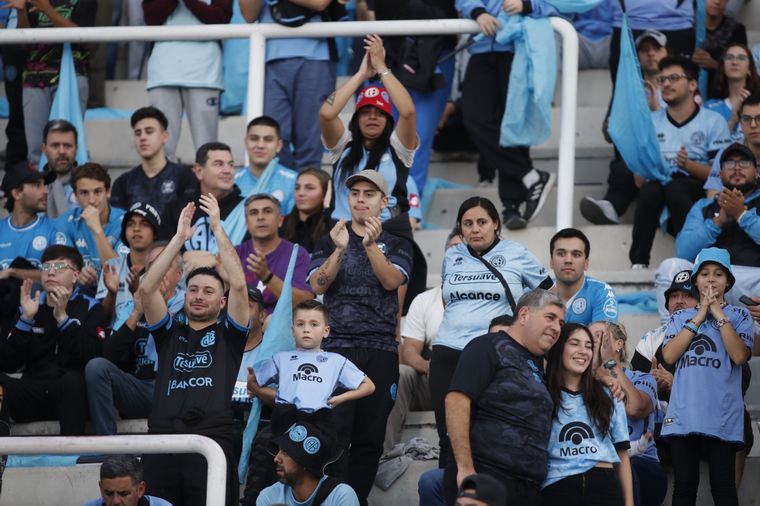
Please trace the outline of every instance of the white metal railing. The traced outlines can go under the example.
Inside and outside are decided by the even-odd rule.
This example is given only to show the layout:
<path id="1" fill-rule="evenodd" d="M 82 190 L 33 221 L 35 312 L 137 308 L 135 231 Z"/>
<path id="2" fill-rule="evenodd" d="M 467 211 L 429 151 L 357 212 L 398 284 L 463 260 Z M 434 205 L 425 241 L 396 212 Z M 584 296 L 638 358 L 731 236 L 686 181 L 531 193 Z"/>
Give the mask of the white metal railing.
<path id="1" fill-rule="evenodd" d="M 462 34 L 480 32 L 477 23 L 471 20 L 457 19 L 421 20 L 309 23 L 295 29 L 274 24 L 246 24 L 170 26 L 91 27 L 0 30 L 0 44 L 9 43 L 112 42 L 127 41 L 196 40 L 211 40 L 241 38 L 248 38 L 250 42 L 249 72 L 247 96 L 249 120 L 263 113 L 266 38 L 357 36 L 372 33 L 388 36 Z M 561 35 L 563 42 L 561 80 L 560 130 L 558 159 L 557 212 L 557 229 L 572 226 L 575 155 L 575 145 L 578 62 L 578 41 L 577 34 L 571 24 L 564 19 L 551 17 L 553 29 Z"/>
<path id="2" fill-rule="evenodd" d="M 220 446 L 209 438 L 197 435 L 135 435 L 131 436 L 67 437 L 12 437 L 0 438 L 0 455 L 18 454 L 29 455 L 47 454 L 60 455 L 95 454 L 192 453 L 202 454 L 207 461 L 207 483 L 206 506 L 224 506 L 226 493 L 226 459 Z"/>

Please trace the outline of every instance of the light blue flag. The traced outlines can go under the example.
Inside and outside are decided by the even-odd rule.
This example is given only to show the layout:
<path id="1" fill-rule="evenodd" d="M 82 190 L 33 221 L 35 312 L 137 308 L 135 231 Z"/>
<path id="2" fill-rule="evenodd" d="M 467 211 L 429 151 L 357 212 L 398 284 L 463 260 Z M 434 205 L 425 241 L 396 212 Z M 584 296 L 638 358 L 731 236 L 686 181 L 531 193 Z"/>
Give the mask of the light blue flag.
<path id="1" fill-rule="evenodd" d="M 78 147 L 75 161 L 80 165 L 88 162 L 88 154 L 83 117 L 83 112 L 80 107 L 78 86 L 72 51 L 70 43 L 64 43 L 63 47 L 59 74 L 58 87 L 53 100 L 48 120 L 63 119 L 69 121 L 76 128 L 78 136 L 77 141 Z M 48 162 L 43 153 L 39 165 L 39 170 L 43 169 Z"/>
<path id="2" fill-rule="evenodd" d="M 656 180 L 664 184 L 670 181 L 670 170 L 662 156 L 642 83 L 642 77 L 631 31 L 628 22 L 627 14 L 624 13 L 622 18 L 620 56 L 612 105 L 608 121 L 608 133 L 629 169 L 647 180 Z"/>
<path id="3" fill-rule="evenodd" d="M 292 335 L 292 278 L 299 246 L 294 244 L 283 285 L 282 291 L 265 331 L 258 356 L 259 360 L 254 365 L 254 370 L 263 362 L 269 359 L 278 352 L 291 350 L 295 348 L 295 341 Z M 251 449 L 260 419 L 261 411 L 261 402 L 258 398 L 254 398 L 249 416 L 243 436 L 242 449 L 238 469 L 240 481 L 244 482 L 249 462 Z"/>
<path id="4" fill-rule="evenodd" d="M 223 42 L 223 63 L 224 83 L 225 87 L 220 98 L 220 112 L 225 115 L 235 115 L 239 114 L 246 115 L 246 107 L 248 76 L 249 50 L 249 38 L 241 39 L 228 39 Z M 239 2 L 233 2 L 233 14 L 229 24 L 245 24 L 246 22 L 240 11 Z"/>
<path id="5" fill-rule="evenodd" d="M 698 48 L 704 48 L 706 37 L 706 0 L 697 0 L 695 19 L 696 36 L 695 45 Z M 704 69 L 700 69 L 699 74 L 699 89 L 703 102 L 707 100 L 708 86 L 708 72 Z"/>

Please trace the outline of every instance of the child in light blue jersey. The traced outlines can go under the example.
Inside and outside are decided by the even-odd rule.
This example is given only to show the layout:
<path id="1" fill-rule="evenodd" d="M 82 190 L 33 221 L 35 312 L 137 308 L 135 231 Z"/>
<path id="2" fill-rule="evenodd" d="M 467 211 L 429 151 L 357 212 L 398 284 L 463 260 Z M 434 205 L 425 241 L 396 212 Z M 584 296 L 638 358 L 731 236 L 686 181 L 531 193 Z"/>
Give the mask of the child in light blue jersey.
<path id="1" fill-rule="evenodd" d="M 627 419 L 623 403 L 612 398 L 610 394 L 594 376 L 591 366 L 594 353 L 594 344 L 589 328 L 579 324 L 569 323 L 564 325 L 557 341 L 547 356 L 547 386 L 554 402 L 554 413 L 548 449 L 548 467 L 546 479 L 542 485 L 542 506 L 581 506 L 603 504 L 633 506 L 632 476 L 628 452 L 629 444 Z"/>
<path id="2" fill-rule="evenodd" d="M 735 466 L 736 452 L 744 446 L 744 418 L 741 385 L 741 367 L 749 358 L 753 343 L 752 319 L 745 308 L 731 306 L 724 301 L 725 294 L 736 282 L 731 270 L 730 255 L 725 249 L 707 248 L 699 252 L 690 279 L 700 295 L 700 304 L 695 308 L 685 309 L 673 313 L 666 329 L 662 353 L 665 361 L 676 366 L 669 404 L 663 424 L 662 435 L 669 438 L 674 474 L 673 504 L 695 504 L 699 482 L 699 459 L 706 456 L 709 468 L 711 492 L 716 505 L 738 505 L 735 481 Z"/>

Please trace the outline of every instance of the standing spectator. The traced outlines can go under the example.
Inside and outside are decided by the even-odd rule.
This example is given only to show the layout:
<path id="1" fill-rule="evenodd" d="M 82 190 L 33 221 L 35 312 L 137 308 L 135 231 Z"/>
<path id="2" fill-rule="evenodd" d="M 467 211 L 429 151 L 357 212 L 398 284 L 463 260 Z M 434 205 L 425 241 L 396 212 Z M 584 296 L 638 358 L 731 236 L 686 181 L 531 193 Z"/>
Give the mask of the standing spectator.
<path id="1" fill-rule="evenodd" d="M 282 290 L 294 244 L 278 236 L 278 230 L 283 220 L 280 210 L 280 202 L 268 193 L 250 195 L 245 202 L 245 217 L 251 239 L 235 247 L 241 263 L 245 265 L 246 284 L 261 291 L 264 301 L 263 308 L 269 315 L 273 312 Z M 315 297 L 306 281 L 310 260 L 309 252 L 299 247 L 292 278 L 292 303 L 295 307 L 299 302 Z"/>
<path id="2" fill-rule="evenodd" d="M 47 214 L 51 218 L 55 219 L 70 209 L 78 206 L 71 183 L 71 172 L 77 164 L 76 159 L 78 136 L 77 130 L 72 123 L 62 119 L 56 119 L 46 123 L 43 130 L 43 137 L 42 150 L 48 161 L 46 166 L 41 169 L 45 172 L 53 172 L 56 176 L 49 189 Z"/>
<path id="3" fill-rule="evenodd" d="M 159 364 L 154 393 L 153 409 L 148 421 L 149 432 L 155 434 L 197 434 L 209 437 L 222 447 L 227 460 L 226 505 L 234 506 L 238 503 L 239 487 L 237 475 L 237 458 L 233 453 L 236 430 L 231 407 L 231 399 L 248 331 L 249 309 L 244 274 L 236 253 L 222 226 L 219 206 L 212 195 L 201 195 L 200 207 L 209 217 L 210 226 L 218 241 L 220 262 L 230 287 L 228 297 L 224 297 L 224 281 L 214 268 L 198 268 L 186 275 L 187 291 L 184 308 L 187 324 L 174 321 L 158 288 L 162 278 L 192 233 L 192 220 L 195 204 L 189 202 L 180 215 L 176 234 L 155 261 L 139 286 L 146 321 L 155 341 Z M 175 504 L 193 506 L 205 504 L 207 463 L 201 455 L 144 455 L 143 460 L 149 485 L 148 491 L 165 498 Z M 227 313 L 219 319 L 223 308 Z"/>
<path id="4" fill-rule="evenodd" d="M 705 107 L 722 115 L 727 122 L 732 139 L 736 142 L 744 141 L 743 133 L 740 127 L 738 111 L 745 99 L 754 94 L 760 93 L 760 79 L 749 49 L 745 44 L 733 43 L 728 46 L 723 53 L 713 79 L 712 98 L 705 102 Z"/>
<path id="5" fill-rule="evenodd" d="M 279 234 L 285 239 L 298 244 L 310 252 L 314 250 L 316 242 L 332 228 L 328 207 L 329 206 L 331 178 L 330 174 L 321 169 L 315 168 L 309 168 L 301 172 L 296 179 L 294 195 L 295 206 L 291 212 L 285 217 Z"/>
<path id="6" fill-rule="evenodd" d="M 44 138 L 42 134 L 43 128 L 48 121 L 51 107 L 58 85 L 63 46 L 59 44 L 36 43 L 32 45 L 28 53 L 23 78 L 23 102 L 24 126 L 30 164 L 36 167 L 40 160 L 40 147 Z M 97 4 L 96 0 L 43 0 L 33 3 L 22 0 L 9 0 L 5 7 L 17 10 L 18 18 L 18 28 L 37 28 L 94 26 Z M 78 88 L 80 108 L 83 116 L 86 109 L 88 96 L 88 64 L 90 53 L 88 45 L 74 44 L 72 50 Z"/>
<path id="7" fill-rule="evenodd" d="M 566 305 L 566 322 L 578 323 L 586 325 L 599 321 L 618 321 L 618 308 L 615 294 L 611 286 L 606 283 L 587 276 L 585 272 L 589 265 L 590 243 L 585 234 L 578 229 L 568 228 L 559 231 L 552 238 L 550 243 L 551 266 L 555 276 L 554 286 L 549 290 L 560 296 Z"/>
<path id="8" fill-rule="evenodd" d="M 101 498 L 87 502 L 82 506 L 173 506 L 161 498 L 145 495 L 146 483 L 143 478 L 143 466 L 137 458 L 127 455 L 115 455 L 106 458 L 101 465 L 99 485 Z"/>
<path id="9" fill-rule="evenodd" d="M 5 130 L 7 141 L 5 159 L 6 167 L 12 167 L 18 163 L 27 161 L 28 148 L 26 140 L 24 127 L 23 94 L 23 71 L 25 66 L 27 54 L 26 48 L 19 44 L 3 44 L 0 48 L 0 57 L 3 63 L 3 75 L 5 91 L 5 95 L 8 101 L 8 120 Z M 0 29 L 16 29 L 18 24 L 18 11 L 14 9 L 4 9 L 0 14 Z"/>
<path id="10" fill-rule="evenodd" d="M 573 15 L 572 22 L 579 36 L 579 60 L 578 64 L 579 70 L 586 69 L 607 69 L 609 65 L 613 15 L 614 14 L 613 3 L 618 0 L 603 0 L 599 5 L 586 12 Z"/>
<path id="11" fill-rule="evenodd" d="M 471 54 L 462 91 L 462 103 L 464 123 L 486 166 L 495 168 L 499 173 L 499 195 L 503 205 L 502 222 L 510 230 L 523 228 L 540 212 L 556 179 L 556 175 L 533 168 L 529 146 L 512 147 L 506 148 L 499 145 L 502 118 L 506 107 L 510 72 L 514 55 L 514 44 L 498 44 L 493 38 L 501 24 L 495 18 L 502 9 L 509 15 L 522 14 L 536 17 L 545 15 L 546 8 L 540 0 L 525 2 L 514 0 L 456 0 L 455 4 L 462 17 L 476 20 L 485 36 L 469 48 Z M 524 211 L 520 214 L 519 207 L 524 201 L 525 205 Z"/>
<path id="12" fill-rule="evenodd" d="M 145 41 L 130 41 L 125 43 L 127 53 L 126 78 L 130 80 L 140 80 L 145 79 L 145 67 L 148 56 L 149 43 Z M 123 11 L 126 10 L 127 24 L 129 26 L 144 26 L 145 22 L 141 0 L 114 0 L 111 19 L 111 26 L 120 26 Z M 106 79 L 111 80 L 116 79 L 116 68 L 120 43 L 110 43 L 107 48 Z M 123 8 L 126 3 L 126 9 Z"/>
<path id="13" fill-rule="evenodd" d="M 694 100 L 697 89 L 698 70 L 695 64 L 681 57 L 671 57 L 661 60 L 659 65 L 661 70 L 662 96 L 668 107 L 653 113 L 653 122 L 662 153 L 669 168 L 671 179 L 666 185 L 657 180 L 645 182 L 639 191 L 639 201 L 635 214 L 629 258 L 634 269 L 648 267 L 651 249 L 658 226 L 662 210 L 666 208 L 669 213 L 668 232 L 675 237 L 681 229 L 692 204 L 704 196 L 703 185 L 709 174 L 710 168 L 709 164 L 719 150 L 729 142 L 729 134 L 725 120 L 717 113 L 700 108 Z"/>
<path id="14" fill-rule="evenodd" d="M 166 147 L 167 159 L 174 160 L 181 131 L 183 112 L 187 114 L 195 149 L 218 138 L 219 94 L 223 90 L 222 51 L 218 41 L 159 41 L 154 44 L 148 63 L 147 76 L 147 88 L 151 105 L 162 110 L 168 117 L 169 138 Z M 169 0 L 143 0 L 143 11 L 146 24 L 172 26 L 182 25 L 227 24 L 232 16 L 232 0 L 187 1 Z"/>
<path id="15" fill-rule="evenodd" d="M 114 250 L 118 248 L 124 210 L 111 207 L 108 202 L 110 191 L 110 177 L 103 167 L 94 163 L 87 163 L 75 169 L 71 179 L 71 183 L 78 206 L 61 215 L 57 221 L 56 243 L 76 247 L 83 258 L 84 266 L 80 272 L 78 283 L 93 294 L 102 269 L 101 258 L 109 258 L 108 249 Z"/>
<path id="16" fill-rule="evenodd" d="M 620 400 L 612 398 L 611 393 L 594 376 L 593 366 L 594 342 L 588 327 L 575 323 L 564 324 L 556 344 L 549 350 L 546 368 L 547 386 L 554 405 L 548 449 L 548 472 L 542 485 L 541 502 L 543 506 L 567 505 L 582 506 L 589 504 L 618 504 L 634 506 L 631 467 L 628 452 L 630 446 L 625 406 Z"/>
<path id="17" fill-rule="evenodd" d="M 702 48 L 696 48 L 691 58 L 700 68 L 708 71 L 708 78 L 711 84 L 708 90 L 708 96 L 702 98 L 717 98 L 714 77 L 721 63 L 721 58 L 728 47 L 735 44 L 748 45 L 745 25 L 725 13 L 727 0 L 706 0 L 706 16 L 705 20 L 706 38 Z"/>
<path id="18" fill-rule="evenodd" d="M 352 220 L 348 223 L 341 219 L 330 232 L 319 241 L 312 256 L 309 281 L 316 294 L 324 296 L 324 302 L 330 312 L 330 334 L 324 349 L 341 354 L 353 362 L 377 387 L 373 394 L 357 401 L 338 406 L 334 412 L 337 429 L 342 447 L 351 447 L 347 458 L 342 459 L 342 472 L 348 476 L 347 482 L 356 492 L 364 506 L 373 484 L 382 450 L 387 419 L 396 397 L 398 374 L 398 346 L 396 335 L 399 304 L 398 289 L 408 281 L 412 252 L 408 242 L 382 230 L 381 211 L 388 205 L 388 184 L 379 172 L 365 169 L 344 181 L 349 190 L 349 204 Z"/>
<path id="19" fill-rule="evenodd" d="M 284 166 L 300 170 L 321 165 L 322 151 L 319 128 L 315 120 L 318 116 L 320 107 L 334 88 L 336 76 L 335 65 L 337 58 L 333 41 L 323 38 L 310 39 L 302 38 L 276 38 L 267 40 L 264 103 L 264 114 L 272 118 L 279 124 L 284 148 L 280 158 Z M 241 13 L 248 23 L 287 23 L 282 18 L 273 16 L 273 8 L 281 9 L 277 1 L 249 0 L 240 0 Z M 322 13 L 330 4 L 332 0 L 302 0 L 294 4 L 310 11 L 304 23 L 318 23 L 322 21 Z"/>
<path id="20" fill-rule="evenodd" d="M 320 123 L 323 139 L 333 166 L 333 194 L 334 208 L 331 218 L 345 220 L 350 219 L 349 194 L 345 184 L 348 177 L 361 170 L 374 170 L 380 173 L 390 189 L 387 206 L 382 210 L 381 217 L 383 221 L 409 212 L 408 193 L 406 183 L 419 142 L 416 130 L 416 111 L 410 95 L 385 64 L 385 52 L 382 39 L 375 35 L 368 35 L 364 40 L 366 51 L 359 70 L 324 102 L 320 111 Z M 359 87 L 376 74 L 385 88 L 373 85 L 364 88 L 360 93 L 347 130 L 338 116 Z M 393 119 L 391 102 L 398 112 L 398 121 Z"/>
<path id="21" fill-rule="evenodd" d="M 102 306 L 93 299 L 82 294 L 74 287 L 83 264 L 81 256 L 73 247 L 54 245 L 46 249 L 42 257 L 41 280 L 43 291 L 32 291 L 32 281 L 28 279 L 23 282 L 20 292 L 20 315 L 7 339 L 0 341 L 0 370 L 6 373 L 15 373 L 23 368 L 22 378 L 14 378 L 0 373 L 0 392 L 5 396 L 0 411 L 0 419 L 8 423 L 11 418 L 18 423 L 53 419 L 60 421 L 60 435 L 84 435 L 88 411 L 83 367 L 90 359 L 101 355 L 106 323 Z"/>
<path id="22" fill-rule="evenodd" d="M 140 164 L 118 177 L 114 182 L 110 200 L 112 205 L 124 209 L 128 209 L 137 202 L 147 202 L 154 206 L 160 213 L 175 206 L 184 206 L 191 198 L 197 187 L 197 179 L 189 167 L 172 162 L 167 158 L 166 145 L 170 137 L 167 118 L 160 109 L 148 105 L 139 109 L 133 113 L 130 119 L 135 149 L 140 159 Z"/>
<path id="23" fill-rule="evenodd" d="M 272 118 L 265 116 L 261 116 L 252 120 L 248 124 L 245 139 L 245 145 L 249 160 L 250 166 L 238 170 L 235 176 L 235 183 L 240 189 L 243 196 L 262 193 L 269 193 L 281 202 L 283 214 L 290 213 L 294 205 L 293 199 L 294 185 L 297 173 L 279 164 L 279 155 L 283 146 L 279 124 Z"/>
<path id="24" fill-rule="evenodd" d="M 462 485 L 465 478 L 477 472 L 491 475 L 502 482 L 512 503 L 527 506 L 541 505 L 539 487 L 547 475 L 547 452 L 552 420 L 552 399 L 543 380 L 544 357 L 558 339 L 564 314 L 564 303 L 555 295 L 545 290 L 533 290 L 520 297 L 515 312 L 515 318 L 512 326 L 473 339 L 463 351 L 446 398 L 446 415 L 453 456 L 446 467 L 444 481 L 447 504 L 451 504 L 457 487 Z"/>
<path id="25" fill-rule="evenodd" d="M 736 451 L 744 445 L 744 413 L 741 386 L 741 367 L 749 358 L 753 343 L 752 319 L 746 309 L 725 304 L 725 294 L 733 286 L 735 279 L 731 271 L 731 260 L 727 251 L 719 248 L 706 248 L 697 255 L 691 279 L 700 296 L 699 308 L 687 309 L 675 313 L 669 322 L 663 346 L 663 359 L 677 368 L 662 432 L 670 442 L 674 474 L 673 505 L 695 505 L 699 481 L 699 463 L 701 455 L 706 455 L 709 469 L 711 493 L 715 504 L 738 505 L 735 472 Z"/>
<path id="26" fill-rule="evenodd" d="M 512 241 L 500 239 L 501 225 L 498 212 L 492 202 L 482 197 L 471 197 L 463 202 L 458 211 L 456 228 L 465 242 L 446 250 L 442 274 L 442 291 L 445 310 L 440 329 L 433 342 L 429 377 L 432 403 L 435 414 L 441 450 L 439 462 L 441 466 L 446 465 L 448 450 L 444 400 L 462 351 L 472 339 L 487 332 L 489 323 L 495 316 L 516 314 L 515 302 L 526 290 L 538 287 L 549 288 L 552 282 L 546 271 L 535 256 L 521 244 Z"/>

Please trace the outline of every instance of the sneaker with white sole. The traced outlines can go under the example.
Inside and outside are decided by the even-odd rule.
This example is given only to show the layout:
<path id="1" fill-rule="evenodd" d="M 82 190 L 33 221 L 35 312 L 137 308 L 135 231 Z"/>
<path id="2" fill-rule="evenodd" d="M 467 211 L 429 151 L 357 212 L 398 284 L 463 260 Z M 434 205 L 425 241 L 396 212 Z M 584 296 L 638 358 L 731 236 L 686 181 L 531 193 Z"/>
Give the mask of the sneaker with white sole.
<path id="1" fill-rule="evenodd" d="M 646 270 L 650 267 L 649 266 L 648 264 L 643 264 L 639 263 L 637 264 L 632 264 L 631 269 L 632 270 Z"/>
<path id="2" fill-rule="evenodd" d="M 502 214 L 502 220 L 505 227 L 509 230 L 517 230 L 526 228 L 527 222 L 519 212 L 516 207 L 509 207 L 504 210 Z"/>
<path id="3" fill-rule="evenodd" d="M 556 174 L 550 173 L 536 169 L 536 171 L 539 175 L 539 180 L 528 188 L 526 194 L 525 210 L 522 217 L 528 222 L 532 221 L 538 214 L 544 205 L 553 185 L 556 180 Z"/>
<path id="4" fill-rule="evenodd" d="M 587 196 L 582 199 L 580 203 L 580 210 L 583 217 L 593 224 L 599 225 L 620 224 L 620 219 L 611 202 L 601 199 L 597 199 Z"/>

